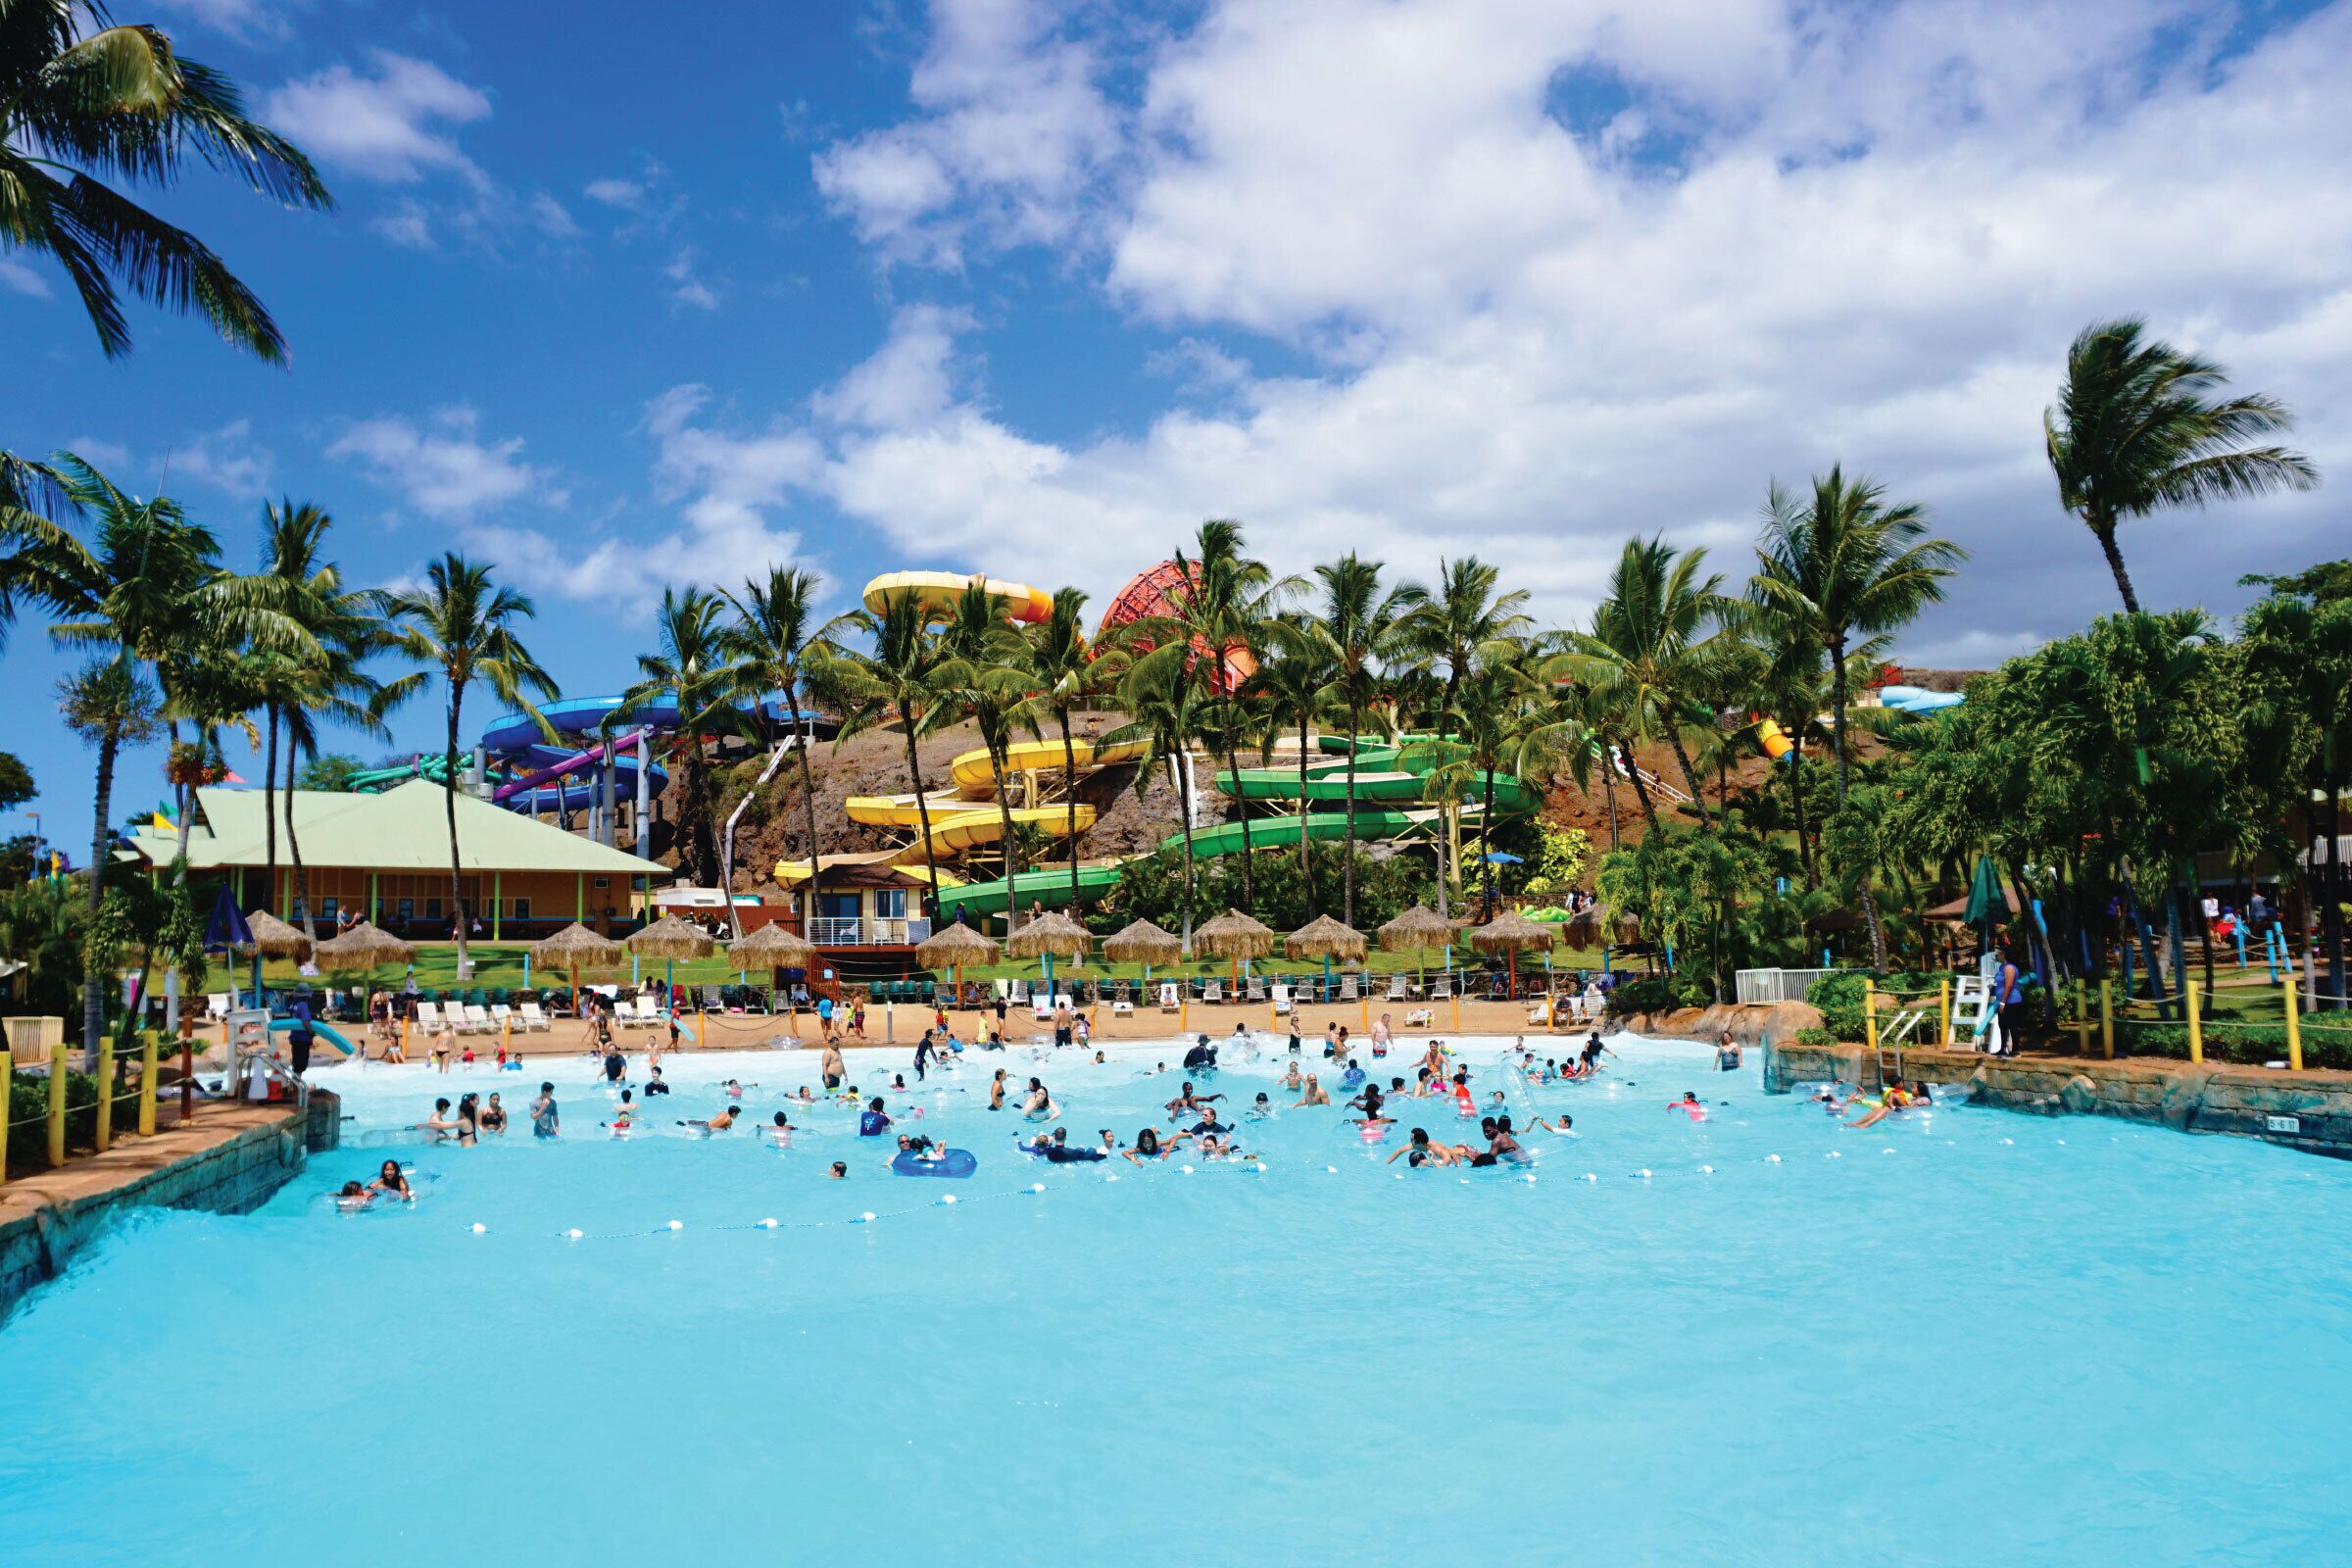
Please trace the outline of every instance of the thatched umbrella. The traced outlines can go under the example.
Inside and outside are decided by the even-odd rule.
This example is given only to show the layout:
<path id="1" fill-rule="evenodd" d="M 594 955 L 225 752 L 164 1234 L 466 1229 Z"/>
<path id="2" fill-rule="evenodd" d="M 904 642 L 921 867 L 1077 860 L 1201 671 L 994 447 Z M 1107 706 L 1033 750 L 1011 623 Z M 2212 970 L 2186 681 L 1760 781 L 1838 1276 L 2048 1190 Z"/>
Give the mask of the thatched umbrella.
<path id="1" fill-rule="evenodd" d="M 625 939 L 624 945 L 635 955 L 662 958 L 665 964 L 663 1007 L 674 1012 L 674 963 L 680 956 L 692 960 L 709 957 L 718 946 L 709 933 L 671 913 L 642 928 Z"/>
<path id="2" fill-rule="evenodd" d="M 1272 930 L 1250 915 L 1230 907 L 1227 911 L 1197 929 L 1193 935 L 1193 952 L 1232 959 L 1234 982 L 1238 984 L 1241 963 L 1267 956 L 1273 949 L 1277 937 Z"/>
<path id="3" fill-rule="evenodd" d="M 1323 915 L 1284 939 L 1285 951 L 1293 959 L 1321 957 L 1324 973 L 1324 991 L 1329 996 L 1331 960 L 1335 956 L 1346 961 L 1360 962 L 1368 954 L 1369 942 L 1363 934 L 1328 915 Z"/>
<path id="4" fill-rule="evenodd" d="M 1505 910 L 1485 925 L 1471 929 L 1467 934 L 1470 944 L 1481 953 L 1503 952 L 1508 956 L 1511 989 L 1515 995 L 1515 958 L 1519 951 L 1543 951 L 1547 954 L 1558 938 L 1555 928 L 1529 919 L 1515 911 Z"/>
<path id="5" fill-rule="evenodd" d="M 415 958 L 415 947 L 394 937 L 364 919 L 342 935 L 316 945 L 313 957 L 319 968 L 330 971 L 367 971 L 384 964 L 412 964 Z"/>
<path id="6" fill-rule="evenodd" d="M 1426 952 L 1433 948 L 1441 948 L 1449 943 L 1454 928 L 1450 921 L 1422 905 L 1416 904 L 1377 929 L 1376 935 L 1382 951 L 1394 953 L 1414 952 L 1419 962 L 1421 984 L 1426 987 Z"/>
<path id="7" fill-rule="evenodd" d="M 729 946 L 729 956 L 739 967 L 739 977 L 750 967 L 757 966 L 772 970 L 795 967 L 807 968 L 814 958 L 815 949 L 805 938 L 778 923 L 770 922 L 745 935 Z M 787 995 L 789 1024 L 797 1039 L 797 1006 Z"/>
<path id="8" fill-rule="evenodd" d="M 1182 956 L 1182 944 L 1179 938 L 1147 919 L 1138 919 L 1103 941 L 1102 948 L 1105 958 L 1113 962 L 1141 962 L 1148 970 L 1152 965 L 1175 961 Z"/>
<path id="9" fill-rule="evenodd" d="M 251 940 L 248 949 L 254 956 L 253 987 L 258 1004 L 262 994 L 262 960 L 266 957 L 291 957 L 298 962 L 309 961 L 314 956 L 315 943 L 298 929 L 265 910 L 256 909 L 249 914 L 247 922 Z"/>
<path id="10" fill-rule="evenodd" d="M 609 968 L 618 964 L 624 952 L 621 946 L 576 921 L 526 950 L 531 963 L 569 968 L 574 1017 L 579 1016 L 578 972 L 583 964 L 591 968 Z"/>
<path id="11" fill-rule="evenodd" d="M 1056 911 L 1034 918 L 1008 937 L 1004 950 L 1015 958 L 1043 957 L 1045 980 L 1049 1002 L 1054 997 L 1053 962 L 1055 956 L 1079 959 L 1092 950 L 1093 937 L 1084 927 L 1066 914 Z"/>
<path id="12" fill-rule="evenodd" d="M 961 971 L 966 964 L 988 964 L 998 961 L 1000 948 L 997 942 L 959 922 L 955 922 L 939 930 L 917 948 L 916 960 L 926 969 L 950 968 L 953 974 L 954 995 L 959 1005 L 961 998 Z"/>

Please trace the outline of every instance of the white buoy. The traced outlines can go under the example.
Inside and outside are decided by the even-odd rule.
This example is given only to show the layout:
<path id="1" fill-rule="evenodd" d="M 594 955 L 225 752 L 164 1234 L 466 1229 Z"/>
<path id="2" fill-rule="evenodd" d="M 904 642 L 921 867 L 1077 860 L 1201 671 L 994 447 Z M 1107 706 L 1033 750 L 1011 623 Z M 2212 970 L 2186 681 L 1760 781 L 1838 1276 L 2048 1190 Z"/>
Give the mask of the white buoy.
<path id="1" fill-rule="evenodd" d="M 666 1229 L 674 1233 L 684 1229 L 682 1220 L 672 1219 L 666 1223 Z"/>
<path id="2" fill-rule="evenodd" d="M 1710 1164 L 1702 1164 L 1699 1171 L 1704 1174 L 1711 1174 L 1715 1173 L 1715 1168 Z"/>
<path id="3" fill-rule="evenodd" d="M 1529 1173 L 1524 1175 L 1521 1179 L 1528 1184 L 1533 1184 L 1537 1181 L 1537 1177 L 1535 1173 Z"/>
<path id="4" fill-rule="evenodd" d="M 475 1222 L 468 1227 L 471 1233 L 477 1235 L 485 1234 L 487 1227 L 483 1224 L 479 1222 Z"/>
<path id="5" fill-rule="evenodd" d="M 2014 1146 L 2014 1140 L 2009 1138 L 2001 1138 L 2000 1143 L 2004 1146 Z"/>
<path id="6" fill-rule="evenodd" d="M 944 1195 L 939 1200 L 940 1205 L 954 1205 L 957 1200 L 956 1196 L 953 1194 Z"/>
<path id="7" fill-rule="evenodd" d="M 1338 1167 L 1334 1165 L 1327 1164 L 1326 1169 L 1327 1173 L 1337 1173 Z"/>
<path id="8" fill-rule="evenodd" d="M 1589 1183 L 1595 1183 L 1597 1179 L 1596 1173 L 1591 1172 L 1586 1172 L 1583 1178 Z"/>
<path id="9" fill-rule="evenodd" d="M 1770 1163 L 1782 1163 L 1782 1157 L 1777 1153 L 1772 1153 L 1765 1156 L 1765 1162 Z"/>
<path id="10" fill-rule="evenodd" d="M 864 1223 L 870 1223 L 874 1221 L 877 1216 L 871 1211 L 865 1211 L 859 1217 L 859 1222 Z"/>
<path id="11" fill-rule="evenodd" d="M 1046 1190 L 1046 1186 L 1041 1181 L 1030 1185 L 1030 1187 L 1026 1190 L 1033 1194 L 1043 1194 Z"/>
<path id="12" fill-rule="evenodd" d="M 1828 1152 L 1827 1158 L 1838 1158 L 1841 1157 L 1841 1152 L 1834 1151 Z"/>
<path id="13" fill-rule="evenodd" d="M 778 1228 L 779 1221 L 772 1217 L 766 1217 L 759 1222 L 759 1227 L 772 1230 Z"/>
<path id="14" fill-rule="evenodd" d="M 1115 1173 L 1108 1173 L 1103 1178 L 1106 1183 L 1114 1183 L 1119 1180 L 1119 1176 Z"/>
<path id="15" fill-rule="evenodd" d="M 1646 1180 L 1651 1178 L 1652 1172 L 1646 1168 L 1642 1168 L 1635 1173 L 1638 1179 L 1642 1179 Z"/>
<path id="16" fill-rule="evenodd" d="M 1188 1164 L 1180 1167 L 1181 1173 L 1189 1176 L 1195 1173 L 1195 1167 Z"/>
<path id="17" fill-rule="evenodd" d="M 583 1231 L 577 1228 L 572 1228 L 566 1232 L 567 1238 L 575 1241 L 580 1239 L 585 1235 Z"/>
<path id="18" fill-rule="evenodd" d="M 1891 1147 L 1882 1149 L 1882 1153 L 1890 1155 L 1896 1152 L 1895 1149 Z"/>
<path id="19" fill-rule="evenodd" d="M 1404 1173 L 1400 1171 L 1392 1173 L 1394 1179 L 1401 1180 L 1404 1179 Z"/>

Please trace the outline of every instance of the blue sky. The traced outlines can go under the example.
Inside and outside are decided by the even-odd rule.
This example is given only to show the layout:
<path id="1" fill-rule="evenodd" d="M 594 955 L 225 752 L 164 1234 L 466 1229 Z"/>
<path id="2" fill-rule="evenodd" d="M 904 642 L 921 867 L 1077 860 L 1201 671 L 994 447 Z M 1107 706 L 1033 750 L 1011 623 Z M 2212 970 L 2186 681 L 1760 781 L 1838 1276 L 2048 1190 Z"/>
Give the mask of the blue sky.
<path id="1" fill-rule="evenodd" d="M 642 8 L 399 7 L 347 0 L 159 0 L 123 8 L 242 79 L 263 116 L 314 153 L 341 202 L 332 215 L 285 213 L 208 177 L 155 202 L 212 241 L 271 305 L 293 347 L 290 368 L 255 365 L 189 323 L 139 308 L 135 355 L 107 364 L 54 269 L 0 250 L 0 314 L 19 370 L 0 394 L 0 445 L 25 454 L 74 447 L 142 494 L 169 487 L 249 560 L 265 496 L 323 504 L 355 580 L 398 583 L 444 547 L 489 559 L 540 601 L 531 642 L 575 695 L 618 686 L 664 582 L 734 582 L 779 559 L 818 569 L 843 603 L 874 570 L 937 564 L 1108 594 L 1205 515 L 1235 514 L 1285 570 L 1356 548 L 1420 576 L 1449 553 L 1501 559 L 1548 616 L 1580 616 L 1623 537 L 1661 529 L 1740 576 L 1765 486 L 1843 460 L 1922 502 L 1979 558 L 1956 596 L 1905 641 L 1914 662 L 1985 664 L 2106 609 L 2112 592 L 2088 539 L 2055 511 L 2037 438 L 2068 336 L 2093 318 L 2136 312 L 2297 407 L 2300 443 L 2331 473 L 2347 457 L 2352 360 L 2352 119 L 2343 100 L 2352 30 L 2344 6 L 1654 3 L 1345 0 L 1142 7 L 994 0 L 698 8 L 650 30 Z M 2125 542 L 2144 598 L 2234 609 L 2233 577 L 2343 552 L 2326 491 L 2135 527 Z M 43 826 L 75 841 L 89 759 L 45 716 L 61 663 L 31 620 L 10 642 L 16 748 L 49 789 Z M 125 773 L 128 800 L 161 786 L 150 757 Z M 403 745 L 433 742 L 422 706 L 398 721 Z"/>

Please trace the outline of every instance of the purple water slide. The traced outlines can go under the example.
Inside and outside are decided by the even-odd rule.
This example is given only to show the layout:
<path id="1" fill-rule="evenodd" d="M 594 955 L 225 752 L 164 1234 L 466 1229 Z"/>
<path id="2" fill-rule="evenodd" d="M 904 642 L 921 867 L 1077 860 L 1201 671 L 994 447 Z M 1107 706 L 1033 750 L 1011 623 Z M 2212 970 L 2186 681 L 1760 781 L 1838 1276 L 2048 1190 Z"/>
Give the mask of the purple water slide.
<path id="1" fill-rule="evenodd" d="M 495 791 L 493 801 L 502 803 L 515 795 L 535 788 L 606 760 L 608 755 L 617 757 L 620 751 L 651 735 L 651 729 L 640 728 L 615 737 L 612 741 L 580 752 L 552 765 L 510 782 Z"/>

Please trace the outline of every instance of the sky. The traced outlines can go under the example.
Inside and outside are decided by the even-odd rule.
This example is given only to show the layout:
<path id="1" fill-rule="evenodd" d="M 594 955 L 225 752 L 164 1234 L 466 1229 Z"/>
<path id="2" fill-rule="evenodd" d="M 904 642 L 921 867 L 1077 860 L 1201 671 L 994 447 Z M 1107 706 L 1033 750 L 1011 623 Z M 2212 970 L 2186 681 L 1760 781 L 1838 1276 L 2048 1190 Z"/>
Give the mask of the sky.
<path id="1" fill-rule="evenodd" d="M 295 213 L 201 173 L 151 204 L 207 239 L 268 302 L 292 345 L 286 368 L 260 365 L 189 321 L 134 305 L 135 353 L 108 363 L 54 265 L 0 248 L 0 326 L 17 371 L 0 386 L 0 448 L 79 452 L 136 494 L 172 493 L 250 564 L 266 498 L 318 503 L 353 582 L 401 585 L 446 549 L 487 561 L 538 603 L 526 640 L 573 696 L 620 689 L 664 584 L 734 585 L 781 561 L 817 571 L 840 610 L 880 570 L 950 567 L 1108 596 L 1212 515 L 1241 518 L 1254 551 L 1291 572 L 1353 549 L 1410 579 L 1469 553 L 1497 563 L 1550 623 L 1581 619 L 1626 537 L 1661 533 L 1743 581 L 1766 490 L 1840 464 L 1918 503 L 1974 557 L 1948 599 L 1900 639 L 1907 662 L 1982 668 L 2117 606 L 2093 541 L 2058 508 L 2040 438 L 2069 339 L 2089 321 L 2132 314 L 2294 407 L 2297 443 L 2331 476 L 2352 460 L 2352 5 L 1707 0 L 1196 0 L 1168 6 L 1003 0 L 812 0 L 689 7 L 649 29 L 644 8 L 393 5 L 377 0 L 125 0 L 118 17 L 158 23 L 319 163 L 337 209 Z M 2123 546 L 2147 604 L 2240 608 L 2236 577 L 2348 553 L 2337 493 L 2322 489 L 2131 524 Z M 45 788 L 43 829 L 84 843 L 91 758 L 50 715 L 63 660 L 28 616 L 9 641 L 10 735 Z M 393 741 L 332 737 L 363 758 L 438 742 L 434 707 L 398 714 Z M 121 800 L 162 791 L 160 754 L 128 760 Z"/>

